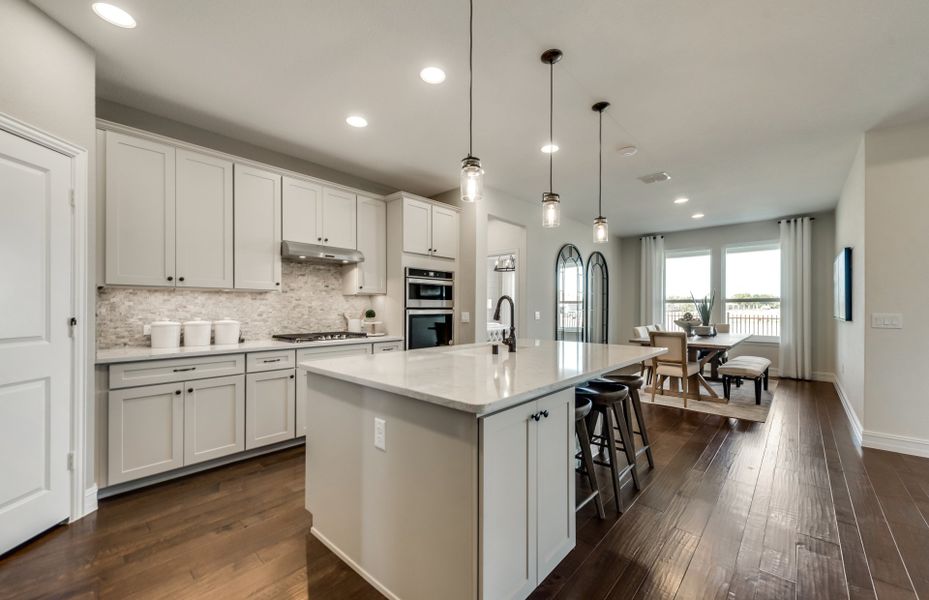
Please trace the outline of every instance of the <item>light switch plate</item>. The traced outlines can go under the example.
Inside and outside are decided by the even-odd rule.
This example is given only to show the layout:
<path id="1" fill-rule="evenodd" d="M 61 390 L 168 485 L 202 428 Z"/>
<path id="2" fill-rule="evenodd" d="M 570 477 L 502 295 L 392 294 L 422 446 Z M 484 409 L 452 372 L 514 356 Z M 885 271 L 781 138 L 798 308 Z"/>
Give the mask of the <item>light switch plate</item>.
<path id="1" fill-rule="evenodd" d="M 149 324 L 144 324 L 143 327 L 143 336 L 150 336 L 151 334 L 151 325 Z"/>
<path id="2" fill-rule="evenodd" d="M 468 312 L 461 312 L 461 322 L 464 323 L 470 323 L 470 313 Z"/>
<path id="3" fill-rule="evenodd" d="M 375 417 L 374 422 L 374 444 L 376 448 L 386 452 L 386 421 L 381 418 Z"/>
<path id="4" fill-rule="evenodd" d="M 871 313 L 871 328 L 892 329 L 902 329 L 902 314 L 896 313 Z"/>
<path id="5" fill-rule="evenodd" d="M 537 321 L 541 319 L 541 315 L 540 311 L 535 311 L 534 316 L 535 320 Z"/>

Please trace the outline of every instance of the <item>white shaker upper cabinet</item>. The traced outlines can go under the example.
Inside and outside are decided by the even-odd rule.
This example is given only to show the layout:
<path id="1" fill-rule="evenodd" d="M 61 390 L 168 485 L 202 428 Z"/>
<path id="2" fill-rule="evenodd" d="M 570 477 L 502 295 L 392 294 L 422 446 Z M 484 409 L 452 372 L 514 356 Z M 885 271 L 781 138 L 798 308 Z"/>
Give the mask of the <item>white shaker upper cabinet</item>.
<path id="1" fill-rule="evenodd" d="M 289 241 L 313 244 L 321 244 L 323 239 L 322 229 L 323 211 L 322 197 L 323 191 L 322 185 L 290 177 L 283 177 L 282 191 L 283 195 L 283 239 Z"/>
<path id="2" fill-rule="evenodd" d="M 458 252 L 459 224 L 459 216 L 457 211 L 436 206 L 432 206 L 431 219 L 432 245 L 432 252 L 433 256 L 452 259 L 457 258 Z"/>
<path id="3" fill-rule="evenodd" d="M 406 252 L 427 255 L 432 255 L 432 206 L 428 203 L 409 198 L 404 198 L 402 211 L 403 219 L 403 251 Z"/>
<path id="4" fill-rule="evenodd" d="M 105 186 L 106 208 L 106 283 L 111 285 L 174 286 L 175 274 L 175 147 L 108 131 L 106 135 L 106 163 Z"/>
<path id="5" fill-rule="evenodd" d="M 356 194 L 333 188 L 325 187 L 323 191 L 323 213 L 322 244 L 333 247 L 356 249 Z"/>
<path id="6" fill-rule="evenodd" d="M 281 176 L 270 172 L 236 163 L 234 168 L 235 190 L 234 198 L 235 212 L 235 289 L 279 290 L 281 279 Z"/>
<path id="7" fill-rule="evenodd" d="M 387 211 L 385 202 L 358 195 L 357 200 L 357 248 L 365 257 L 362 263 L 345 267 L 343 278 L 345 294 L 386 294 L 387 264 L 386 256 L 387 252 Z"/>
<path id="8" fill-rule="evenodd" d="M 176 282 L 177 287 L 233 288 L 233 163 L 229 161 L 182 149 L 176 149 Z"/>

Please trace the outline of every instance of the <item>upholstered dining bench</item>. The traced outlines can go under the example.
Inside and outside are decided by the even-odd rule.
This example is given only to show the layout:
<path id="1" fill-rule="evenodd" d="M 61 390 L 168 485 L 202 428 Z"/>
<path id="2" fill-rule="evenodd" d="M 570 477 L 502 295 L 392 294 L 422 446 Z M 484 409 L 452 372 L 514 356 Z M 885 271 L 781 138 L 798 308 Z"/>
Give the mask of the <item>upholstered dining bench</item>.
<path id="1" fill-rule="evenodd" d="M 755 396 L 756 404 L 760 405 L 762 386 L 764 390 L 768 390 L 770 360 L 762 357 L 748 356 L 739 356 L 718 367 L 718 371 L 723 380 L 724 395 L 726 399 L 730 399 L 732 382 L 736 382 L 738 387 L 744 379 L 754 380 L 755 386 Z"/>

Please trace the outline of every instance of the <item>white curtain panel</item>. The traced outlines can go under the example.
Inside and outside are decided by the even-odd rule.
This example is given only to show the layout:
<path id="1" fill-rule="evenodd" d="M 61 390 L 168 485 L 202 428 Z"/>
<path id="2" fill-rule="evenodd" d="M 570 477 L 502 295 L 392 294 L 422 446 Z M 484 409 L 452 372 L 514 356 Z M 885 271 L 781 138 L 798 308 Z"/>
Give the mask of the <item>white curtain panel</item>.
<path id="1" fill-rule="evenodd" d="M 664 324 L 665 276 L 665 260 L 664 239 L 660 236 L 647 236 L 641 238 L 640 301 L 640 325 Z"/>
<path id="2" fill-rule="evenodd" d="M 793 219 L 784 219 L 780 223 L 781 273 L 781 324 L 779 357 L 781 377 L 800 379 L 812 379 L 812 335 L 811 312 L 812 278 L 812 219 L 808 217 Z"/>

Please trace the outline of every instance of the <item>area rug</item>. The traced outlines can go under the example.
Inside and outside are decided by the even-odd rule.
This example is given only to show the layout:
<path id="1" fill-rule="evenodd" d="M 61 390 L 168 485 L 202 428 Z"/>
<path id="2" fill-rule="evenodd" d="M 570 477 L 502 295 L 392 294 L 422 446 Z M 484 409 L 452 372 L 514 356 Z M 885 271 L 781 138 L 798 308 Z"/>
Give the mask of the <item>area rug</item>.
<path id="1" fill-rule="evenodd" d="M 778 383 L 777 379 L 771 378 L 769 382 L 769 390 L 762 390 L 761 405 L 755 405 L 754 388 L 754 382 L 750 380 L 744 382 L 739 389 L 733 383 L 730 402 L 726 403 L 688 398 L 686 409 L 682 398 L 673 396 L 659 394 L 655 395 L 655 404 L 693 411 L 758 422 L 765 422 L 771 406 Z M 651 403 L 652 395 L 649 387 L 641 391 L 641 399 L 643 403 Z M 720 398 L 724 398 L 721 382 L 709 382 Z M 666 382 L 665 391 L 669 387 Z"/>

